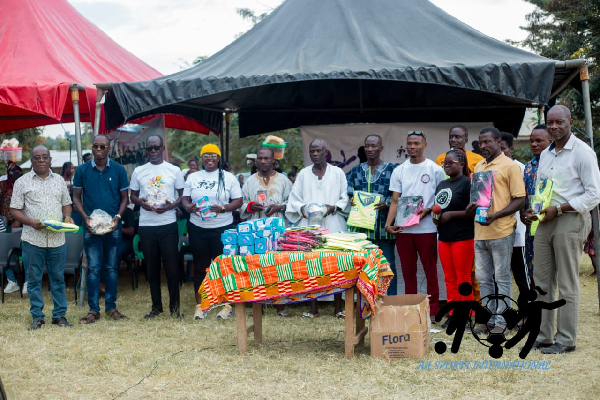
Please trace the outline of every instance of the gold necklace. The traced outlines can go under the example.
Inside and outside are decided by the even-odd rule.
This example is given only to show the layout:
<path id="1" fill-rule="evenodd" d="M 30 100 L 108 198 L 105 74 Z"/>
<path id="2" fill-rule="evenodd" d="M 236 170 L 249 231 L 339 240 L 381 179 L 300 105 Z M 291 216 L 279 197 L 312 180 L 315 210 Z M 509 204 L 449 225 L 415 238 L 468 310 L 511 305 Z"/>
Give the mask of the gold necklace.
<path id="1" fill-rule="evenodd" d="M 269 181 L 271 176 L 274 176 L 275 172 L 276 171 L 272 171 L 270 175 L 265 176 L 261 176 L 265 185 L 268 185 Z"/>

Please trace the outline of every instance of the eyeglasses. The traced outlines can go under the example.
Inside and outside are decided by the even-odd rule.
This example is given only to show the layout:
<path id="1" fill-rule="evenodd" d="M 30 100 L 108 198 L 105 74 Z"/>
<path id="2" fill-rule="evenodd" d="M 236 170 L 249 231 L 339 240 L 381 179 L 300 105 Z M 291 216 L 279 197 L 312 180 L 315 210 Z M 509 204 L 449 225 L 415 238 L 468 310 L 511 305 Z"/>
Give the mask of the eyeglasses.
<path id="1" fill-rule="evenodd" d="M 32 157 L 32 160 L 36 162 L 47 161 L 52 157 L 45 155 L 43 156 L 38 156 Z"/>
<path id="2" fill-rule="evenodd" d="M 445 161 L 443 162 L 444 166 L 452 166 L 452 164 L 457 164 L 460 162 L 456 160 L 452 160 L 450 161 Z"/>
<path id="3" fill-rule="evenodd" d="M 146 149 L 148 152 L 155 151 L 157 152 L 161 150 L 162 148 L 162 146 L 147 146 Z"/>
<path id="4" fill-rule="evenodd" d="M 218 155 L 213 153 L 206 153 L 202 155 L 202 157 L 203 159 L 216 158 L 218 157 Z"/>
<path id="5" fill-rule="evenodd" d="M 93 144 L 92 147 L 95 150 L 99 149 L 101 150 L 105 150 L 108 146 L 104 144 Z"/>

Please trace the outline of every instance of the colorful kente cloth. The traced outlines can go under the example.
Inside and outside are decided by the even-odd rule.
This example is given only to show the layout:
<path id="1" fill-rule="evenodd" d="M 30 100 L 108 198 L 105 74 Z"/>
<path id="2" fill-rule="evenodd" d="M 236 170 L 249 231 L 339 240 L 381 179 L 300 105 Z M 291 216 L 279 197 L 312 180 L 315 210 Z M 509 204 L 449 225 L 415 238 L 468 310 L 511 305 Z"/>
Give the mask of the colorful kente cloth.
<path id="1" fill-rule="evenodd" d="M 362 252 L 335 252 L 331 251 L 311 252 L 271 252 L 264 254 L 245 256 L 220 256 L 215 259 L 207 271 L 207 275 L 200 288 L 202 310 L 206 311 L 220 303 L 264 302 L 271 304 L 285 304 L 308 301 L 340 292 L 356 286 L 361 294 L 361 316 L 366 317 L 375 305 L 375 299 L 385 294 L 393 276 L 387 260 L 379 249 Z"/>

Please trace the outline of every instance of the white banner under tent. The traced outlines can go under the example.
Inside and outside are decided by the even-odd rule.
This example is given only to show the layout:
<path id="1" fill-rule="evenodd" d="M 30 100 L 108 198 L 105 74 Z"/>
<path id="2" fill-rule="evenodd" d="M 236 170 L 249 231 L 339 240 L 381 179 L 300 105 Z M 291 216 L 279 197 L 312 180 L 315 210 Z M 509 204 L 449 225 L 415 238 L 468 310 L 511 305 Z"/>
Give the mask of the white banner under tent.
<path id="1" fill-rule="evenodd" d="M 403 163 L 408 157 L 406 150 L 406 139 L 408 131 L 423 131 L 426 137 L 428 145 L 425 151 L 425 157 L 434 160 L 441 153 L 449 150 L 448 141 L 448 133 L 451 127 L 458 124 L 465 126 L 469 132 L 469 143 L 466 150 L 472 150 L 471 142 L 477 140 L 480 131 L 485 127 L 494 126 L 491 122 L 472 123 L 449 122 L 445 123 L 408 123 L 374 124 L 325 125 L 315 126 L 305 126 L 301 128 L 304 161 L 304 165 L 312 165 L 308 152 L 309 143 L 316 138 L 321 138 L 327 141 L 331 156 L 328 160 L 331 164 L 340 166 L 346 172 L 359 163 L 357 155 L 358 148 L 364 145 L 364 138 L 371 134 L 379 134 L 383 140 L 384 149 L 381 156 L 383 160 L 397 164 Z"/>
<path id="2" fill-rule="evenodd" d="M 466 150 L 472 150 L 471 142 L 478 139 L 479 132 L 486 127 L 493 126 L 492 122 L 484 123 L 471 123 L 450 122 L 446 123 L 404 123 L 382 124 L 331 125 L 313 126 L 305 126 L 301 128 L 304 162 L 305 166 L 311 165 L 308 149 L 310 142 L 318 137 L 327 141 L 330 153 L 329 162 L 342 168 L 347 173 L 350 169 L 359 164 L 357 153 L 359 147 L 364 145 L 364 138 L 372 133 L 382 136 L 384 148 L 381 157 L 384 161 L 400 164 L 409 159 L 406 150 L 406 138 L 409 131 L 422 131 L 426 136 L 428 145 L 425 151 L 425 157 L 434 160 L 441 153 L 449 150 L 448 139 L 448 134 L 451 127 L 459 124 L 465 126 L 469 132 L 469 143 Z M 417 267 L 418 293 L 427 294 L 427 283 L 422 265 L 419 259 Z M 443 270 L 438 256 L 437 270 L 440 300 L 446 300 L 446 291 Z M 395 250 L 396 268 L 398 274 L 397 287 L 398 294 L 404 294 L 404 283 L 399 256 Z"/>

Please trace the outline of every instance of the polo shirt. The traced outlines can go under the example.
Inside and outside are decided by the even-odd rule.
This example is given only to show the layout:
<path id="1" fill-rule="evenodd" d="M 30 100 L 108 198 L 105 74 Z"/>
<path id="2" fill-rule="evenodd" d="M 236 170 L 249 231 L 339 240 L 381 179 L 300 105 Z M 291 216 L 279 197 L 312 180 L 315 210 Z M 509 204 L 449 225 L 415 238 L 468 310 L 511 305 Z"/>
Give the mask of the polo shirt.
<path id="1" fill-rule="evenodd" d="M 488 164 L 485 158 L 477 164 L 474 172 L 487 171 L 496 171 L 494 179 L 494 187 L 492 195 L 492 205 L 488 211 L 488 214 L 492 214 L 502 210 L 508 206 L 512 199 L 521 197 L 525 197 L 526 193 L 520 167 L 511 159 L 502 153 Z M 475 223 L 475 240 L 487 240 L 498 239 L 506 237 L 513 233 L 516 223 L 515 215 L 509 215 L 496 220 L 489 226 L 485 226 Z"/>
<path id="2" fill-rule="evenodd" d="M 107 159 L 107 166 L 101 171 L 97 168 L 94 158 L 91 161 L 80 166 L 76 170 L 73 182 L 73 189 L 83 189 L 82 200 L 84 209 L 88 217 L 96 209 L 102 210 L 113 216 L 118 213 L 120 204 L 120 192 L 128 190 L 129 186 L 126 169 L 123 166 L 114 161 Z"/>

